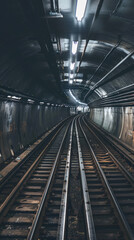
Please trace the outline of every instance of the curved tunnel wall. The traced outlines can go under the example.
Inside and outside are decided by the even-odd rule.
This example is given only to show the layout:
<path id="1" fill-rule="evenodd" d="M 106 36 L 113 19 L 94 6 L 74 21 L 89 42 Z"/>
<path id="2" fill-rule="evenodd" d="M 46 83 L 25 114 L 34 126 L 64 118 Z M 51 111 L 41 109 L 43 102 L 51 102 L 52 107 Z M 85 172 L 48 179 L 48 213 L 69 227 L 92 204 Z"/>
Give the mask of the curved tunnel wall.
<path id="1" fill-rule="evenodd" d="M 90 110 L 90 119 L 94 122 L 99 126 L 107 131 L 111 134 L 113 135 L 129 146 L 132 147 L 134 147 L 134 107 L 106 107 L 104 108 L 95 108 Z"/>
<path id="2" fill-rule="evenodd" d="M 27 104 L 15 102 L 2 101 L 4 102 L 0 102 L 0 158 L 0 162 L 4 161 L 12 156 L 20 150 L 37 139 L 38 137 L 58 123 L 60 121 L 64 119 L 70 115 L 69 108 L 63 107 L 43 106 L 39 105 Z"/>

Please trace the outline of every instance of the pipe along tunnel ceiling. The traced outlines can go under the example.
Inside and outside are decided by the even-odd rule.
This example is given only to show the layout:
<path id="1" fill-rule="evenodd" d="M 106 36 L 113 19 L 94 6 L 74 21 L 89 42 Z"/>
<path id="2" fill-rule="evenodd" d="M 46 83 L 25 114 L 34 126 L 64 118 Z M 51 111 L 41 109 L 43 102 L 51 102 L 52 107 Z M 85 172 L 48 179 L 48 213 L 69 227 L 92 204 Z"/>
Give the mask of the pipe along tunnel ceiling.
<path id="1" fill-rule="evenodd" d="M 76 20 L 76 13 L 77 1 L 65 0 L 16 0 L 12 1 L 8 0 L 4 0 L 1 4 L 0 13 L 0 27 L 1 31 L 0 44 L 1 53 L 0 56 L 0 88 L 1 96 L 4 97 L 11 95 L 22 97 L 23 100 L 29 98 L 35 101 L 40 101 L 63 104 L 73 105 L 83 103 L 89 104 L 90 107 L 131 105 L 133 100 L 134 82 L 133 84 L 134 72 L 133 66 L 134 62 L 134 0 L 88 0 L 84 16 L 81 21 Z M 76 53 L 72 55 L 72 47 L 73 43 L 78 43 Z"/>

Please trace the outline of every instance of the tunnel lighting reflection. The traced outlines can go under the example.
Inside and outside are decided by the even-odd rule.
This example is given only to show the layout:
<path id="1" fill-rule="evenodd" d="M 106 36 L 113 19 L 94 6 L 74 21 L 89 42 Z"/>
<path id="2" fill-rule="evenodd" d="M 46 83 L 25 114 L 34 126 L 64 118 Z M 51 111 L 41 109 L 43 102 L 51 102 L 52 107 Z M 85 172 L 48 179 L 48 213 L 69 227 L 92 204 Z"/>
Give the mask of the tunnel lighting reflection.
<path id="1" fill-rule="evenodd" d="M 80 21 L 81 21 L 84 16 L 85 12 L 86 4 L 87 4 L 87 0 L 77 0 L 76 15 L 77 20 Z"/>
<path id="2" fill-rule="evenodd" d="M 103 97 L 107 97 L 107 92 L 103 89 L 100 87 L 94 91 L 98 96 L 102 98 Z"/>
<path id="3" fill-rule="evenodd" d="M 76 54 L 78 45 L 78 41 L 73 41 L 72 44 L 72 53 L 73 55 Z"/>
<path id="4" fill-rule="evenodd" d="M 87 106 L 87 104 L 82 102 L 78 100 L 77 99 L 73 94 L 71 90 L 69 90 L 69 92 L 72 98 L 78 103 L 82 105 Z"/>
<path id="5" fill-rule="evenodd" d="M 70 70 L 74 70 L 75 63 L 71 63 L 70 68 Z"/>

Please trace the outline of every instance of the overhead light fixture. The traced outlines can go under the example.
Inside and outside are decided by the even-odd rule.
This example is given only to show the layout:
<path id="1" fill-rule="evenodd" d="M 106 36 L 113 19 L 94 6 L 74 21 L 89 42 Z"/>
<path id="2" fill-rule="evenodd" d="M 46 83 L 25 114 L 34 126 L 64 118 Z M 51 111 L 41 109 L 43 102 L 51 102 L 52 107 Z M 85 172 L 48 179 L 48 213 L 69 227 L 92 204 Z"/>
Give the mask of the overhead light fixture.
<path id="1" fill-rule="evenodd" d="M 12 96 L 12 99 L 21 100 L 21 97 Z"/>
<path id="2" fill-rule="evenodd" d="M 34 103 L 34 100 L 28 99 L 27 102 L 30 103 Z"/>
<path id="3" fill-rule="evenodd" d="M 15 100 L 21 100 L 21 97 L 13 96 L 8 95 L 7 97 Z"/>
<path id="4" fill-rule="evenodd" d="M 50 14 L 46 17 L 49 18 L 63 18 L 63 15 L 62 14 L 57 12 L 52 12 L 52 11 L 48 13 Z"/>
<path id="5" fill-rule="evenodd" d="M 73 78 L 73 74 L 70 74 L 70 78 L 72 79 Z"/>
<path id="6" fill-rule="evenodd" d="M 87 0 L 77 0 L 76 13 L 76 17 L 78 21 L 81 21 L 84 16 L 86 6 L 87 2 Z"/>
<path id="7" fill-rule="evenodd" d="M 75 63 L 71 63 L 70 68 L 71 71 L 74 69 Z"/>
<path id="8" fill-rule="evenodd" d="M 76 54 L 78 45 L 78 41 L 73 41 L 72 44 L 72 54 Z"/>
<path id="9" fill-rule="evenodd" d="M 73 80 L 69 80 L 69 84 L 73 84 Z"/>
<path id="10" fill-rule="evenodd" d="M 77 79 L 74 81 L 81 83 L 83 80 L 84 79 Z"/>

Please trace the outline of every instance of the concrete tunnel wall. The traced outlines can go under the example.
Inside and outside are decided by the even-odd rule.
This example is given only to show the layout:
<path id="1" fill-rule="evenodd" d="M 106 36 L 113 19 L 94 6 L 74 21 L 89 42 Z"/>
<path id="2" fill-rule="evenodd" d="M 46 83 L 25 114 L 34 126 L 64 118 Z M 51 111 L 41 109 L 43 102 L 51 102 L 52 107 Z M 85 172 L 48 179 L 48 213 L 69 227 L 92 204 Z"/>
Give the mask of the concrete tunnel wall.
<path id="1" fill-rule="evenodd" d="M 40 136 L 45 132 L 51 128 L 56 124 L 70 115 L 70 111 L 69 108 L 63 107 L 58 107 L 28 104 L 21 103 L 17 102 L 3 101 L 4 102 L 0 102 L 0 162 L 5 160 L 11 157 L 15 153 L 16 153 L 21 149 L 33 142 Z"/>
<path id="2" fill-rule="evenodd" d="M 131 147 L 134 147 L 134 107 L 107 107 L 103 108 L 95 108 L 90 110 L 90 113 L 89 118 L 94 122 L 100 127 L 104 129 L 126 144 Z"/>

